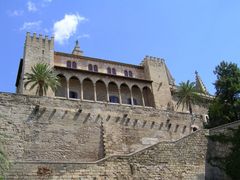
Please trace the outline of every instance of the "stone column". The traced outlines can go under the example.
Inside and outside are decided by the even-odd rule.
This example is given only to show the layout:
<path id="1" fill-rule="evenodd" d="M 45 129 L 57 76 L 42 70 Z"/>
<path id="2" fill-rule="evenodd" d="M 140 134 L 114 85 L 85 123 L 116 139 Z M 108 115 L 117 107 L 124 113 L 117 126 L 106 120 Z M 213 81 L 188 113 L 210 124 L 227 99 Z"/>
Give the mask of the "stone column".
<path id="1" fill-rule="evenodd" d="M 121 89 L 119 87 L 118 89 L 119 101 L 120 104 L 122 104 Z"/>
<path id="2" fill-rule="evenodd" d="M 92 85 L 94 86 L 94 100 L 96 103 L 97 99 L 96 88 L 96 84 Z"/>
<path id="3" fill-rule="evenodd" d="M 107 102 L 109 102 L 109 93 L 108 86 L 106 90 L 107 90 Z"/>
<path id="4" fill-rule="evenodd" d="M 145 107 L 145 102 L 142 90 L 141 92 L 142 98 L 143 107 Z"/>
<path id="5" fill-rule="evenodd" d="M 68 78 L 66 83 L 67 85 L 67 93 L 66 91 L 67 95 L 66 93 L 66 98 L 69 99 L 69 80 Z"/>
<path id="6" fill-rule="evenodd" d="M 83 83 L 81 83 L 80 90 L 81 98 L 79 99 L 83 100 Z"/>
<path id="7" fill-rule="evenodd" d="M 130 89 L 131 101 L 131 105 L 135 105 L 134 104 L 133 98 L 132 89 Z"/>

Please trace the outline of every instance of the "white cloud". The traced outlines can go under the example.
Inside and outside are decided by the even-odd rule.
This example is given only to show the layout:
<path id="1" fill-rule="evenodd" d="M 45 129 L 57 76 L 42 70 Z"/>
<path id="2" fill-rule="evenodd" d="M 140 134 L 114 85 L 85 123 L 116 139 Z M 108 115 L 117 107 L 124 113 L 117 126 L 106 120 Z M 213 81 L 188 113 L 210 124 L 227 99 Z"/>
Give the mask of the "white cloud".
<path id="1" fill-rule="evenodd" d="M 54 23 L 53 29 L 54 33 L 55 39 L 58 43 L 62 44 L 66 41 L 73 35 L 76 33 L 77 27 L 80 22 L 88 20 L 84 17 L 80 16 L 77 14 L 65 14 L 64 18 Z"/>
<path id="2" fill-rule="evenodd" d="M 40 28 L 40 24 L 41 26 L 42 21 L 35 21 L 33 22 L 24 22 L 23 26 L 20 28 L 20 31 L 27 30 L 39 30 Z"/>
<path id="3" fill-rule="evenodd" d="M 22 10 L 12 10 L 14 11 L 10 11 L 7 13 L 11 16 L 19 16 L 23 15 L 24 11 Z"/>
<path id="4" fill-rule="evenodd" d="M 29 12 L 33 12 L 37 11 L 37 7 L 36 6 L 33 2 L 29 1 L 27 3 L 27 7 Z"/>
<path id="5" fill-rule="evenodd" d="M 77 37 L 78 39 L 85 38 L 90 38 L 90 35 L 88 34 L 82 34 Z"/>

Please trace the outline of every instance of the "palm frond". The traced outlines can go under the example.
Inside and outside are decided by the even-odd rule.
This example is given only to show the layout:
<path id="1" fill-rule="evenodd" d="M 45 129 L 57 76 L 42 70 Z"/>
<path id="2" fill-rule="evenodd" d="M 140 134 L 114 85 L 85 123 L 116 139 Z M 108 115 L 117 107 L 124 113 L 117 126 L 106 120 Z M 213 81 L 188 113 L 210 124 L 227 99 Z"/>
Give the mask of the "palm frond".
<path id="1" fill-rule="evenodd" d="M 36 90 L 36 94 L 40 95 L 45 94 L 46 94 L 49 88 L 50 87 L 54 92 L 58 86 L 60 86 L 59 80 L 58 78 L 53 72 L 52 68 L 50 68 L 48 64 L 44 63 L 39 63 L 32 67 L 31 68 L 32 73 L 26 73 L 24 79 L 25 81 L 24 86 L 25 88 L 30 85 L 31 85 L 29 90 L 31 90 L 37 87 Z"/>
<path id="2" fill-rule="evenodd" d="M 193 104 L 195 104 L 198 100 L 199 96 L 195 88 L 195 83 L 188 80 L 187 82 L 181 82 L 177 93 L 178 100 L 176 105 L 178 109 L 181 104 L 182 106 L 182 111 L 186 106 L 187 110 L 188 108 L 191 114 L 192 113 L 192 109 L 191 109 Z"/>

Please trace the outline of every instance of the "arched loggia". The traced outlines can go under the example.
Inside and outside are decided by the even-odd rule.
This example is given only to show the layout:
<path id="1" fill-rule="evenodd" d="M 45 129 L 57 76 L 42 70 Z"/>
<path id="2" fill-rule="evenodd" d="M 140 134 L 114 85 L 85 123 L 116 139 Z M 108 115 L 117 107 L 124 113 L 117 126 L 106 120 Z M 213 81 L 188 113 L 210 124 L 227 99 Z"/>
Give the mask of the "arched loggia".
<path id="1" fill-rule="evenodd" d="M 102 80 L 98 80 L 96 83 L 96 91 L 97 101 L 101 101 L 106 102 L 107 100 L 107 89 L 105 84 Z"/>
<path id="2" fill-rule="evenodd" d="M 65 76 L 61 74 L 60 74 L 58 75 L 57 75 L 60 85 L 56 90 L 55 92 L 55 96 L 58 97 L 67 97 L 67 81 Z"/>
<path id="3" fill-rule="evenodd" d="M 108 84 L 109 96 L 109 102 L 114 103 L 119 103 L 119 95 L 118 88 L 116 84 L 117 83 L 111 82 Z"/>
<path id="4" fill-rule="evenodd" d="M 136 85 L 135 84 L 132 88 L 133 103 L 133 105 L 141 105 L 142 107 L 143 103 L 142 98 L 142 94 L 140 88 Z"/>
<path id="5" fill-rule="evenodd" d="M 94 86 L 92 80 L 88 79 L 90 78 L 85 78 L 87 79 L 84 79 L 82 84 L 83 88 L 83 99 L 86 100 L 94 100 Z"/>
<path id="6" fill-rule="evenodd" d="M 129 105 L 133 104 L 131 102 L 131 95 L 129 87 L 128 87 L 125 83 L 121 85 L 120 88 L 121 94 L 122 104 L 131 104 Z"/>
<path id="7" fill-rule="evenodd" d="M 153 95 L 149 87 L 145 86 L 147 87 L 144 87 L 142 93 L 143 91 L 143 96 L 145 104 L 145 106 L 152 107 L 154 107 L 154 102 Z"/>
<path id="8" fill-rule="evenodd" d="M 74 76 L 70 78 L 69 81 L 69 98 L 78 99 L 80 99 L 80 95 L 81 93 L 80 94 L 81 87 L 79 79 L 76 77 Z"/>

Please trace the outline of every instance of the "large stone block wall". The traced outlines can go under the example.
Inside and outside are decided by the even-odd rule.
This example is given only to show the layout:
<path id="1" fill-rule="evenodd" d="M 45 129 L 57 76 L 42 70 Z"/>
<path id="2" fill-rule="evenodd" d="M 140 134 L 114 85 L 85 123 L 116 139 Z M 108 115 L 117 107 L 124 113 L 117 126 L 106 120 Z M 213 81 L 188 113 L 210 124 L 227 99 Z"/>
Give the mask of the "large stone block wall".
<path id="1" fill-rule="evenodd" d="M 196 118 L 194 123 L 192 117 L 182 113 L 170 113 L 166 111 L 159 113 L 151 113 L 151 115 L 147 116 L 143 113 L 141 109 L 135 109 L 135 111 L 129 112 L 123 112 L 120 116 L 116 114 L 112 113 L 111 119 L 106 122 L 104 120 L 104 137 L 106 153 L 109 154 L 115 154 L 130 153 L 135 151 L 142 147 L 148 146 L 156 143 L 160 141 L 171 141 L 179 139 L 187 135 L 192 132 L 191 123 L 202 128 L 200 119 Z"/>
<path id="2" fill-rule="evenodd" d="M 101 130 L 99 122 L 92 123 L 90 120 L 85 122 L 78 120 L 80 105 L 75 104 L 75 105 L 66 102 L 61 108 L 61 102 L 55 103 L 48 101 L 39 101 L 38 98 L 30 98 L 27 96 L 21 96 L 5 94 L 1 94 L 0 103 L 0 119 L 1 123 L 0 132 L 7 135 L 6 148 L 11 160 L 12 159 L 23 160 L 50 160 L 54 161 L 59 160 L 68 160 L 75 161 L 80 159 L 84 161 L 96 160 L 102 157 L 101 146 L 100 147 Z M 87 116 L 87 112 L 80 115 Z"/>
<path id="3" fill-rule="evenodd" d="M 192 132 L 191 127 L 192 123 L 202 128 L 202 121 L 199 116 L 193 117 L 188 114 L 164 111 L 161 111 L 153 108 L 133 107 L 106 103 L 86 102 L 66 99 L 30 96 L 0 93 L 0 110 L 1 114 L 0 118 L 1 124 L 0 131 L 12 137 L 5 143 L 11 159 L 32 160 L 81 160 L 83 161 L 100 159 L 105 152 L 106 155 L 117 154 L 125 154 L 130 153 L 160 141 L 176 140 L 189 134 Z"/>
<path id="4" fill-rule="evenodd" d="M 205 160 L 207 148 L 207 140 L 205 136 L 206 131 L 200 130 L 180 140 L 173 142 L 161 142 L 131 154 L 119 156 L 111 156 L 95 162 L 90 163 L 52 162 L 14 162 L 12 168 L 8 173 L 7 178 L 26 179 L 80 179 L 91 180 L 95 179 L 99 180 L 112 179 L 141 179 L 145 180 L 152 179 L 162 179 L 177 180 L 182 179 L 186 180 L 203 179 L 205 178 Z M 45 169 L 45 177 L 44 174 L 42 169 Z"/>

